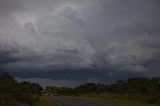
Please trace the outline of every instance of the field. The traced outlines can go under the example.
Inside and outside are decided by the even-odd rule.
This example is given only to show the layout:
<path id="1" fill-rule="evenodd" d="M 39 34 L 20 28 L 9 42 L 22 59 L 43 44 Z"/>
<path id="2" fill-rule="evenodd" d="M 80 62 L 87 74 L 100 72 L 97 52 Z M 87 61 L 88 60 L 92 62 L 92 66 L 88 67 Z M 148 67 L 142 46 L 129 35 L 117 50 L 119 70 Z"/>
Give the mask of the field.
<path id="1" fill-rule="evenodd" d="M 147 96 L 131 95 L 114 94 L 109 94 L 107 93 L 101 94 L 92 93 L 90 94 L 85 94 L 80 96 L 84 98 L 91 99 L 101 101 L 108 103 L 117 104 L 124 106 L 160 106 L 160 97 Z"/>

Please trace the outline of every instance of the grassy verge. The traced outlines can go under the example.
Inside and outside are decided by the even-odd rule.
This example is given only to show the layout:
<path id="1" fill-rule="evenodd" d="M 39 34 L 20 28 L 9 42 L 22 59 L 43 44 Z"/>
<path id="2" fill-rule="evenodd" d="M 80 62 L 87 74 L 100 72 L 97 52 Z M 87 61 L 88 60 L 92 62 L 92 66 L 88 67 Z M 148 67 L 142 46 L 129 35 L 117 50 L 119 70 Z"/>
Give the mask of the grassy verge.
<path id="1" fill-rule="evenodd" d="M 133 95 L 135 96 L 131 95 L 113 94 L 95 94 L 94 93 L 90 94 L 80 95 L 83 97 L 92 99 L 102 101 L 107 103 L 118 104 L 124 106 L 160 106 L 160 97 L 143 96 Z"/>
<path id="2" fill-rule="evenodd" d="M 41 97 L 40 98 L 38 102 L 37 100 L 36 104 L 35 102 L 33 106 L 57 106 L 56 102 L 49 97 L 47 96 L 43 96 Z"/>

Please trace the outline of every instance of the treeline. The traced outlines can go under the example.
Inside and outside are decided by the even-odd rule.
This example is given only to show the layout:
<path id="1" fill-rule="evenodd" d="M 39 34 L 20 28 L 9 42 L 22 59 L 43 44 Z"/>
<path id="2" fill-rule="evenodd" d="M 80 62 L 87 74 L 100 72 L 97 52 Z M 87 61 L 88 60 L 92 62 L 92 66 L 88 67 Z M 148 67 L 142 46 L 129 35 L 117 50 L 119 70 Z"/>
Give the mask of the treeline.
<path id="1" fill-rule="evenodd" d="M 33 106 L 34 102 L 38 100 L 39 96 L 41 95 L 42 87 L 38 84 L 37 83 L 23 82 L 18 83 L 13 77 L 6 73 L 0 72 L 0 106 Z"/>
<path id="2" fill-rule="evenodd" d="M 156 96 L 160 96 L 160 77 L 157 77 L 153 78 L 131 78 L 126 81 L 120 80 L 113 84 L 108 84 L 94 83 L 90 83 L 84 84 L 74 88 L 56 87 L 51 86 L 46 88 L 46 92 L 53 93 L 53 94 L 56 93 L 60 95 L 74 95 L 76 96 L 88 93 L 114 93 L 121 94 L 138 95 L 145 95 Z"/>

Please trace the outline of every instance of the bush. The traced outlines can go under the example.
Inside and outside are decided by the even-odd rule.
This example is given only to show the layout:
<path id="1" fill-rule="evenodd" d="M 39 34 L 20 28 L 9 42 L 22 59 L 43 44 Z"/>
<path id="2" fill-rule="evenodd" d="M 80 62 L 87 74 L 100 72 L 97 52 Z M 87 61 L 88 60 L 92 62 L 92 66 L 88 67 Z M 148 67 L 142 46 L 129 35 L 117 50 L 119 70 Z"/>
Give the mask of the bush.
<path id="1" fill-rule="evenodd" d="M 155 104 L 159 103 L 159 98 L 157 97 L 153 97 L 149 99 L 148 104 Z"/>
<path id="2" fill-rule="evenodd" d="M 38 101 L 38 99 L 41 94 L 42 89 L 40 85 L 39 87 L 39 84 L 35 83 L 25 82 L 17 83 L 19 82 L 15 81 L 13 77 L 6 73 L 0 73 L 0 106 L 33 106 L 34 102 Z"/>

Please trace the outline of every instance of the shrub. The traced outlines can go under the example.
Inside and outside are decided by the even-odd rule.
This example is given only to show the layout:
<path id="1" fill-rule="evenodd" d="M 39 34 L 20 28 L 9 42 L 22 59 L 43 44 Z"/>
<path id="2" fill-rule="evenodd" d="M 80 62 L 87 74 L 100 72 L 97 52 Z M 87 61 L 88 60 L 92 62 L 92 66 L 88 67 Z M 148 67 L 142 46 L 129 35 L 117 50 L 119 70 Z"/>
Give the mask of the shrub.
<path id="1" fill-rule="evenodd" d="M 151 97 L 148 102 L 148 104 L 155 104 L 159 103 L 159 98 L 157 97 Z"/>

